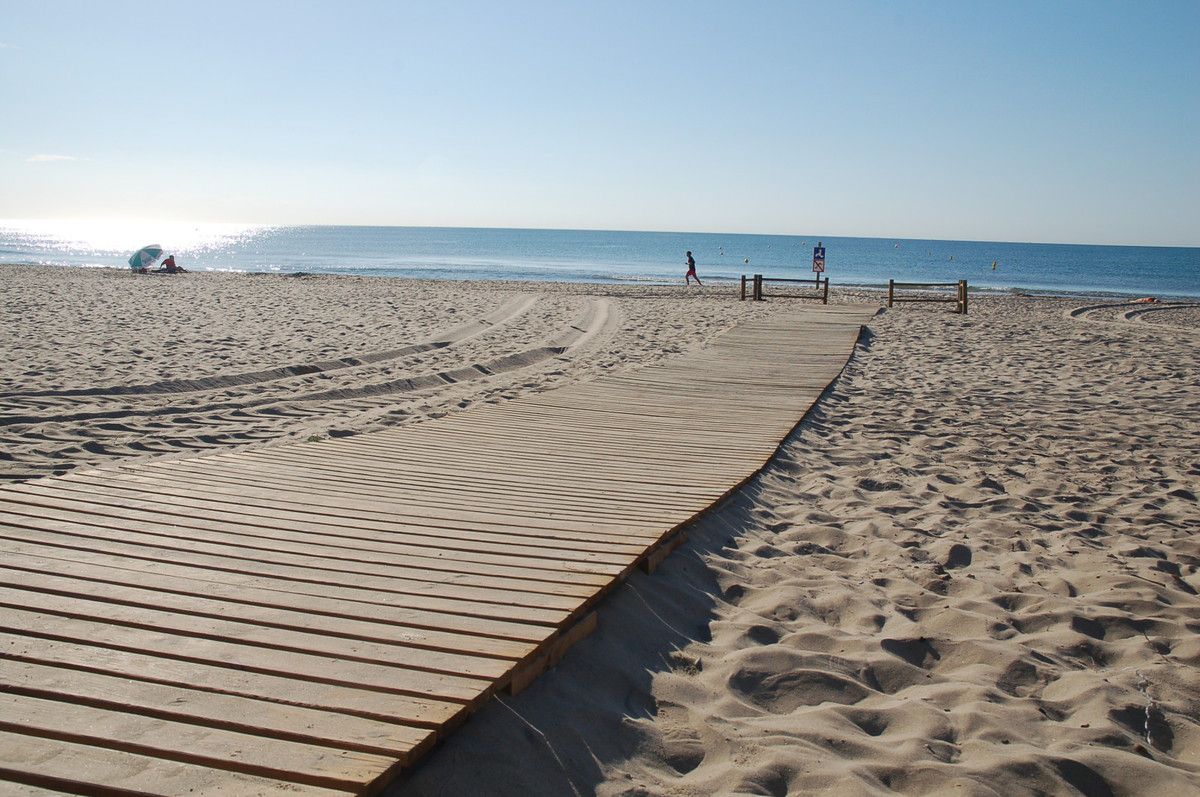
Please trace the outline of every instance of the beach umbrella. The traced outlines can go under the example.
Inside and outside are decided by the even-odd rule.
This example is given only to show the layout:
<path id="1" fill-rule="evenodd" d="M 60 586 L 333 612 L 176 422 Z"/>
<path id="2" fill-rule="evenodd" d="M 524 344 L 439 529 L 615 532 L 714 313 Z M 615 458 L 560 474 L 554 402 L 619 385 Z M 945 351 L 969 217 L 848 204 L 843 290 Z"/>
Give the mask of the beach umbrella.
<path id="1" fill-rule="evenodd" d="M 163 254 L 163 250 L 161 246 L 157 245 L 149 245 L 140 249 L 132 255 L 128 261 L 131 269 L 135 271 L 142 268 L 147 268 L 154 264 Z"/>

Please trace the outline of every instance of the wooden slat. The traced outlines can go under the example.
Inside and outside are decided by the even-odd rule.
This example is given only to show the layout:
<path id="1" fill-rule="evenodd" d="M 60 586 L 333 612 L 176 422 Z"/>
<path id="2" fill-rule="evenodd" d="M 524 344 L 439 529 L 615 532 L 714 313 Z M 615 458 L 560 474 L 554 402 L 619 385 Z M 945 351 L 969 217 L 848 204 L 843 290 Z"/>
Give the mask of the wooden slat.
<path id="1" fill-rule="evenodd" d="M 414 629 L 447 631 L 458 634 L 523 642 L 538 642 L 546 636 L 544 625 L 458 615 L 447 611 L 435 611 L 366 601 L 367 594 L 323 588 L 319 594 L 296 592 L 266 578 L 243 578 L 230 583 L 214 580 L 215 574 L 206 569 L 163 565 L 156 568 L 138 567 L 121 557 L 91 556 L 82 561 L 33 554 L 15 549 L 9 550 L 0 568 L 35 573 L 45 573 L 103 584 L 130 585 L 158 592 L 214 598 L 230 604 L 294 610 L 311 618 L 362 619 Z M 493 647 L 473 641 L 480 651 L 509 657 L 513 651 L 510 647 Z M 0 583 L 10 583 L 10 577 L 5 573 Z"/>
<path id="2" fill-rule="evenodd" d="M 291 594 L 345 599 L 367 604 L 380 604 L 400 610 L 428 611 L 471 622 L 480 621 L 501 634 L 504 620 L 554 628 L 562 624 L 575 604 L 571 600 L 562 608 L 548 608 L 517 605 L 492 592 L 477 592 L 464 586 L 455 595 L 441 596 L 422 593 L 420 584 L 382 579 L 357 578 L 351 583 L 341 583 L 303 569 L 260 564 L 257 568 L 248 569 L 239 562 L 177 552 L 171 557 L 168 552 L 158 557 L 137 549 L 91 547 L 83 545 L 65 545 L 57 540 L 34 540 L 16 535 L 6 537 L 0 525 L 0 537 L 4 550 L 68 561 L 104 564 L 130 571 L 139 579 L 143 573 L 179 576 L 228 585 L 233 588 L 256 587 Z"/>
<path id="3" fill-rule="evenodd" d="M 22 787 L 27 783 L 50 793 L 58 792 L 96 797 L 113 797 L 197 795 L 201 797 L 234 794 L 262 797 L 295 797 L 299 792 L 311 797 L 342 797 L 360 792 L 354 787 L 331 789 L 309 785 L 302 790 L 294 783 L 201 764 L 168 760 L 149 755 L 96 746 L 87 740 L 69 741 L 49 736 L 30 735 L 27 731 L 0 730 L 0 781 Z M 18 795 L 38 793 L 17 791 Z"/>
<path id="4" fill-rule="evenodd" d="M 16 485 L 1 500 L 52 510 L 85 510 L 89 515 L 136 520 L 145 518 L 168 519 L 173 525 L 218 531 L 236 528 L 242 532 L 326 543 L 336 542 L 349 550 L 362 545 L 368 550 L 396 550 L 396 546 L 420 546 L 424 552 L 446 550 L 545 559 L 547 564 L 568 561 L 622 563 L 644 546 L 614 541 L 595 543 L 581 537 L 562 541 L 541 535 L 536 537 L 536 544 L 526 542 L 521 535 L 480 532 L 436 533 L 431 530 L 393 524 L 372 527 L 360 522 L 357 526 L 297 520 L 273 512 L 258 519 L 249 514 L 222 510 L 209 505 L 203 515 L 173 508 L 169 502 L 114 502 L 109 496 Z"/>
<path id="5" fill-rule="evenodd" d="M 130 712 L 101 709 L 86 705 L 0 692 L 0 730 L 83 744 L 190 764 L 205 765 L 243 774 L 329 789 L 349 790 L 358 788 L 363 780 L 372 780 L 393 765 L 388 757 L 354 751 L 340 750 L 151 717 Z"/>
<path id="6" fill-rule="evenodd" d="M 493 682 L 487 679 L 408 669 L 400 665 L 357 660 L 328 653 L 260 644 L 254 639 L 226 638 L 198 633 L 197 624 L 175 621 L 165 612 L 154 618 L 158 625 L 138 625 L 132 612 L 125 612 L 114 622 L 109 615 L 96 616 L 83 601 L 76 615 L 39 611 L 38 607 L 21 608 L 16 601 L 6 603 L 0 615 L 0 632 L 136 652 L 145 651 L 157 656 L 214 665 L 231 664 L 249 671 L 434 700 L 468 705 L 478 701 L 490 691 Z"/>
<path id="7" fill-rule="evenodd" d="M 760 468 L 845 363 L 862 324 L 874 309 L 821 306 L 728 330 L 701 351 L 658 365 L 358 437 L 77 471 L 67 476 L 0 488 L 0 783 L 14 793 L 175 794 L 364 793 L 389 780 L 499 689 L 521 690 L 596 625 L 592 606 L 639 564 L 649 572 L 684 538 L 679 529 Z"/>
<path id="8" fill-rule="evenodd" d="M 573 502 L 560 504 L 549 498 L 517 497 L 493 490 L 484 495 L 474 495 L 458 486 L 429 484 L 416 488 L 367 488 L 350 479 L 295 478 L 291 473 L 265 474 L 262 470 L 251 467 L 213 469 L 207 466 L 181 472 L 167 462 L 158 466 L 161 475 L 173 478 L 186 478 L 203 484 L 233 486 L 251 485 L 267 490 L 290 489 L 305 492 L 321 490 L 328 494 L 364 499 L 375 495 L 384 501 L 395 501 L 412 505 L 429 504 L 436 508 L 452 510 L 462 506 L 491 506 L 496 514 L 511 517 L 535 517 L 575 520 L 594 519 L 600 522 L 637 523 L 656 522 L 662 519 L 664 513 L 647 506 L 606 506 L 595 500 L 584 508 Z"/>
<path id="9" fill-rule="evenodd" d="M 375 541 L 355 540 L 315 533 L 242 525 L 215 523 L 202 519 L 182 518 L 166 521 L 153 513 L 113 511 L 94 504 L 45 501 L 32 504 L 7 500 L 0 494 L 0 510 L 13 516 L 61 521 L 65 524 L 86 526 L 152 537 L 210 541 L 233 547 L 321 556 L 349 562 L 392 565 L 400 567 L 414 564 L 419 567 L 454 572 L 512 576 L 537 581 L 575 583 L 591 581 L 604 584 L 610 576 L 621 571 L 625 558 L 597 553 L 567 552 L 558 556 L 544 555 L 536 548 L 525 546 L 495 552 L 475 551 L 458 546 L 408 544 L 402 539 Z"/>
<path id="10" fill-rule="evenodd" d="M 391 529 L 397 526 L 468 533 L 474 530 L 509 536 L 522 534 L 555 539 L 586 540 L 602 537 L 621 537 L 637 543 L 650 535 L 643 526 L 590 520 L 555 521 L 525 516 L 510 517 L 460 508 L 446 513 L 429 506 L 420 506 L 420 514 L 413 506 L 379 500 L 353 500 L 292 490 L 259 488 L 247 485 L 175 485 L 138 473 L 76 473 L 53 480 L 47 489 L 54 491 L 73 491 L 88 495 L 90 500 L 119 505 L 182 507 L 192 510 L 227 512 L 271 519 L 309 520 L 352 528 Z M 42 481 L 10 488 L 38 488 L 46 486 Z"/>
<path id="11" fill-rule="evenodd" d="M 183 593 L 170 581 L 139 578 L 136 585 L 69 576 L 62 573 L 78 573 L 81 568 L 68 562 L 53 570 L 18 569 L 13 566 L 28 560 L 16 556 L 0 565 L 0 601 L 7 587 L 56 596 L 73 596 L 138 608 L 156 608 L 179 614 L 251 623 L 260 626 L 315 634 L 327 637 L 395 645 L 451 653 L 466 651 L 481 657 L 515 661 L 527 656 L 537 645 L 493 638 L 378 623 L 356 618 L 334 617 L 261 603 L 247 604 L 227 596 L 218 597 L 208 593 Z M 239 589 L 234 598 L 240 598 L 248 593 Z M 85 569 L 86 574 L 93 574 L 95 569 Z"/>
<path id="12" fill-rule="evenodd" d="M 69 523 L 60 519 L 43 519 L 9 512 L 0 519 L 0 537 L 16 536 L 67 545 L 135 549 L 153 555 L 166 551 L 170 553 L 190 553 L 249 563 L 266 563 L 320 571 L 321 575 L 345 583 L 355 579 L 372 577 L 402 580 L 416 589 L 434 594 L 462 593 L 463 588 L 473 588 L 490 597 L 502 595 L 520 605 L 522 601 L 535 601 L 530 605 L 543 605 L 542 596 L 560 596 L 565 599 L 592 594 L 591 583 L 605 583 L 583 572 L 574 583 L 544 580 L 509 572 L 497 567 L 482 569 L 493 572 L 476 573 L 450 569 L 434 569 L 412 560 L 391 563 L 365 562 L 346 557 L 337 558 L 273 550 L 266 546 L 227 545 L 221 540 L 191 539 L 182 535 L 171 535 L 104 527 L 103 534 L 93 525 Z M 573 605 L 568 599 L 559 605 Z"/>
<path id="13" fill-rule="evenodd" d="M 203 662 L 185 657 L 174 657 L 175 651 L 150 648 L 139 651 L 101 645 L 103 638 L 72 641 L 70 636 L 87 625 L 80 623 L 73 629 L 61 624 L 55 639 L 0 631 L 0 645 L 6 672 L 8 662 L 23 662 L 57 666 L 75 671 L 89 672 L 148 683 L 179 687 L 328 712 L 417 728 L 436 730 L 456 723 L 468 709 L 465 704 L 362 689 L 357 685 L 347 686 L 303 679 L 296 674 L 278 675 L 251 670 L 223 660 Z"/>
<path id="14" fill-rule="evenodd" d="M 163 606 L 156 607 L 98 599 L 82 592 L 67 596 L 46 592 L 0 586 L 0 605 L 6 610 L 0 624 L 14 622 L 10 613 L 32 613 L 135 629 L 143 629 L 174 637 L 204 640 L 229 640 L 263 655 L 279 652 L 282 658 L 295 658 L 315 663 L 322 658 L 363 664 L 359 671 L 383 684 L 411 693 L 470 700 L 482 681 L 498 680 L 512 668 L 511 661 L 478 655 L 410 647 L 396 643 L 378 642 L 276 627 L 235 619 L 225 619 L 181 611 L 177 607 L 198 605 L 197 599 L 163 599 Z M 393 677 L 390 670 L 402 671 Z M 48 629 L 55 625 L 48 619 Z"/>
<path id="15" fill-rule="evenodd" d="M 321 710 L 143 681 L 41 663 L 10 661 L 0 670 L 0 692 L 79 703 L 114 711 L 130 711 L 145 716 L 334 749 L 355 751 L 396 758 L 405 765 L 430 747 L 436 739 L 436 731 Z"/>

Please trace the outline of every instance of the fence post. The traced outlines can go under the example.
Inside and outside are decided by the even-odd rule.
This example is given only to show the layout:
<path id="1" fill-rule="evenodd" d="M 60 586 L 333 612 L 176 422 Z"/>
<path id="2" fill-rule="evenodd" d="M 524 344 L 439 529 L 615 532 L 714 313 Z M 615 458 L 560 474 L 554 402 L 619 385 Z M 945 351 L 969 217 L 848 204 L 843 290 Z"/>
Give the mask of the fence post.
<path id="1" fill-rule="evenodd" d="M 755 274 L 753 278 L 754 283 L 753 286 L 754 301 L 763 301 L 763 289 L 762 274 Z"/>
<path id="2" fill-rule="evenodd" d="M 740 283 L 741 290 L 740 295 L 740 300 L 743 301 L 746 299 L 746 275 L 742 273 Z"/>
<path id="3" fill-rule="evenodd" d="M 890 308 L 893 307 L 894 291 L 894 279 L 889 279 L 888 290 L 888 304 L 886 305 Z"/>
<path id="4" fill-rule="evenodd" d="M 823 292 L 822 303 L 826 305 L 828 304 L 829 288 L 829 278 L 825 276 L 824 281 L 824 288 Z"/>
<path id="5" fill-rule="evenodd" d="M 960 303 L 960 312 L 965 315 L 968 313 L 968 283 L 965 279 L 959 281 Z"/>

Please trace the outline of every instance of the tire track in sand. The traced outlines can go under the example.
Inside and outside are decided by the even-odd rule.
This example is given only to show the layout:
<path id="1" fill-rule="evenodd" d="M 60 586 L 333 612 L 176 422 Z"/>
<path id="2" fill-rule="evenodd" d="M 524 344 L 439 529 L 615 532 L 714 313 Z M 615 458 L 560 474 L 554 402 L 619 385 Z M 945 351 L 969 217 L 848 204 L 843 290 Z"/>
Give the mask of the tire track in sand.
<path id="1" fill-rule="evenodd" d="M 422 352 L 449 347 L 478 336 L 506 324 L 529 311 L 540 300 L 536 295 L 513 298 L 490 313 L 416 343 L 396 348 L 330 360 L 296 364 L 248 372 L 195 379 L 166 380 L 138 385 L 113 385 L 74 389 L 0 393 L 0 400 L 39 398 L 92 397 L 103 396 L 134 396 L 214 390 L 241 386 L 374 364 Z"/>
<path id="2" fill-rule="evenodd" d="M 619 322 L 608 299 L 590 299 L 580 316 L 536 346 L 465 366 L 412 375 L 376 383 L 290 396 L 275 396 L 189 407 L 158 406 L 141 410 L 119 410 L 51 417 L 41 416 L 37 425 L 27 429 L 13 428 L 15 435 L 4 444 L 23 443 L 22 467 L 34 472 L 0 474 L 0 478 L 25 479 L 68 470 L 78 465 L 119 458 L 171 455 L 260 444 L 284 437 L 307 433 L 313 428 L 337 424 L 337 429 L 323 429 L 331 437 L 355 433 L 345 429 L 385 420 L 388 416 L 409 417 L 410 411 L 397 409 L 389 397 L 403 394 L 423 396 L 426 411 L 441 403 L 449 404 L 466 383 L 490 379 L 579 352 L 600 337 L 614 332 Z M 17 458 L 7 454 L 4 458 L 15 465 Z M 480 328 L 472 337 L 489 330 Z M 511 313 L 510 320 L 523 313 Z"/>

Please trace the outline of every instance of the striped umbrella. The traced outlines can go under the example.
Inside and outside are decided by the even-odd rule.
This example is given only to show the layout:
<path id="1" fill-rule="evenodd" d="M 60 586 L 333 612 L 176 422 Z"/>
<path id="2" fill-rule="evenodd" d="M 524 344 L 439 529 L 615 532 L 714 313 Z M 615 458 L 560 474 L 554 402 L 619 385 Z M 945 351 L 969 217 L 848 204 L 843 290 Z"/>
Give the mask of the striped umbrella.
<path id="1" fill-rule="evenodd" d="M 150 245 L 140 249 L 132 255 L 128 261 L 131 269 L 135 271 L 144 268 L 148 268 L 156 262 L 163 254 L 163 250 L 161 246 L 157 245 Z"/>

